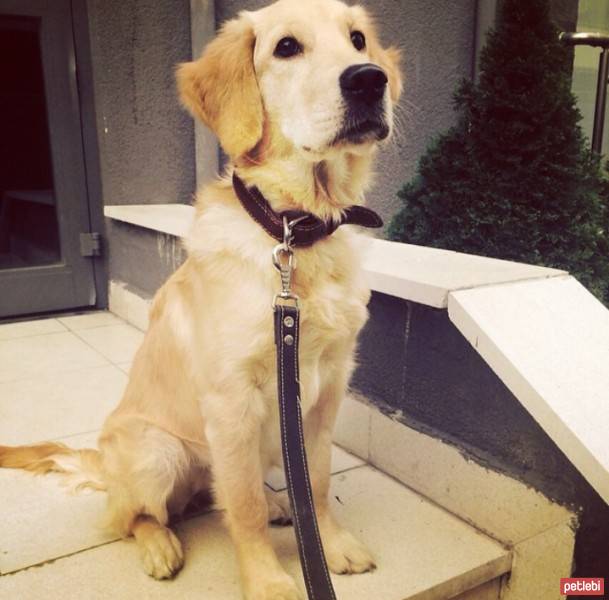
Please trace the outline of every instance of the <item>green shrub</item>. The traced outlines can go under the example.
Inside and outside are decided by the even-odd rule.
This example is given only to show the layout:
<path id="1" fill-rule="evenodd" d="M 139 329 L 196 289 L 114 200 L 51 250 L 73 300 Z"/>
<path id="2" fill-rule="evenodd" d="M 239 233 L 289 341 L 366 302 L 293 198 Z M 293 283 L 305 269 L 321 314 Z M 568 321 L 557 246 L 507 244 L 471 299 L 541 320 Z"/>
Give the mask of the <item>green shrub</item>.
<path id="1" fill-rule="evenodd" d="M 398 193 L 405 203 L 390 225 L 389 236 L 394 240 L 543 265 L 568 270 L 601 299 L 609 303 L 609 210 L 609 185 L 602 180 L 598 159 L 590 153 L 578 123 L 581 118 L 571 91 L 571 53 L 558 40 L 558 31 L 550 20 L 548 0 L 505 0 L 501 3 L 496 29 L 490 33 L 481 57 L 480 83 L 462 81 L 455 94 L 455 108 L 458 114 L 457 124 L 433 143 L 420 161 L 416 177 Z"/>

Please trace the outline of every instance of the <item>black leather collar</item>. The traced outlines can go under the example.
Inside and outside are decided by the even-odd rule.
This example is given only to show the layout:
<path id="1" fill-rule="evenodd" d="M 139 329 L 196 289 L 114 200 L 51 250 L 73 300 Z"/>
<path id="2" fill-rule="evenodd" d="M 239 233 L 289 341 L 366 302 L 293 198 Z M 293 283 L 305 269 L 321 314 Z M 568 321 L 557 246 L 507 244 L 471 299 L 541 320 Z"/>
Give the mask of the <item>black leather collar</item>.
<path id="1" fill-rule="evenodd" d="M 294 236 L 292 245 L 296 247 L 307 247 L 330 235 L 340 226 L 344 224 L 353 224 L 371 228 L 378 228 L 383 226 L 383 221 L 377 213 L 363 206 L 354 205 L 345 209 L 339 222 L 332 221 L 326 222 L 313 214 L 300 211 L 287 211 L 280 213 L 275 212 L 259 190 L 255 187 L 247 188 L 244 182 L 233 172 L 233 187 L 243 207 L 254 220 L 260 224 L 269 235 L 279 242 L 283 242 L 283 217 L 287 216 L 290 220 L 301 217 L 306 217 L 293 227 Z"/>

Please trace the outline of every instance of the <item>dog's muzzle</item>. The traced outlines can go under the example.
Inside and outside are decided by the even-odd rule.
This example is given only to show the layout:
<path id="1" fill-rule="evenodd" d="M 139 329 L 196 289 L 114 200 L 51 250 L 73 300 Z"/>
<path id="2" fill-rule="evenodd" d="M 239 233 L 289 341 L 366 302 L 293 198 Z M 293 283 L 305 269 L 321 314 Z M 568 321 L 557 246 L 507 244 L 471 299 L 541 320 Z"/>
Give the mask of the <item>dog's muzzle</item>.
<path id="1" fill-rule="evenodd" d="M 372 140 L 383 140 L 389 135 L 390 128 L 386 120 L 384 100 L 388 82 L 387 76 L 381 67 L 369 63 L 349 66 L 341 75 L 339 81 L 341 92 L 345 102 L 345 113 L 343 125 L 335 139 L 335 143 L 345 141 L 353 143 L 360 143 Z"/>

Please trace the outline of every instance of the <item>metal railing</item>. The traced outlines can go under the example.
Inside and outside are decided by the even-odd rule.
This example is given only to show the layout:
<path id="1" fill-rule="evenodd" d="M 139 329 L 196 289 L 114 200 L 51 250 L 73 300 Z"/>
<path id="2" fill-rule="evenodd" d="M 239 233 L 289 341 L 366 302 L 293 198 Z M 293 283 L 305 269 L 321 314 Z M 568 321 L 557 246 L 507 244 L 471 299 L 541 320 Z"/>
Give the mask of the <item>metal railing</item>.
<path id="1" fill-rule="evenodd" d="M 607 94 L 607 85 L 609 81 L 609 36 L 598 33 L 582 33 L 564 32 L 560 34 L 560 40 L 567 45 L 574 46 L 581 45 L 601 48 L 598 71 L 594 119 L 592 141 L 592 151 L 600 155 L 602 152 L 602 145 Z"/>

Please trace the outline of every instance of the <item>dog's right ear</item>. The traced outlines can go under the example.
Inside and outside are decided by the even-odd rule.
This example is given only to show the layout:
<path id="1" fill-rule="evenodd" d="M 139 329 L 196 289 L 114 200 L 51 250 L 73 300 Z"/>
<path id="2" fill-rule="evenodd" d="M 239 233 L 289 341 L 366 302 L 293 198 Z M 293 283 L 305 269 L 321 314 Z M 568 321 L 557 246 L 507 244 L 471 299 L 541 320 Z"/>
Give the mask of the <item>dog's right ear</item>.
<path id="1" fill-rule="evenodd" d="M 213 41 L 208 44 L 200 58 L 194 62 L 182 63 L 177 70 L 177 82 L 182 103 L 194 116 L 200 118 L 217 136 L 223 148 L 231 158 L 236 159 L 245 154 L 255 146 L 262 136 L 263 126 L 263 110 L 262 101 L 254 70 L 253 59 L 255 36 L 252 23 L 246 13 L 242 13 L 239 17 L 226 23 Z"/>

